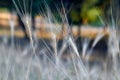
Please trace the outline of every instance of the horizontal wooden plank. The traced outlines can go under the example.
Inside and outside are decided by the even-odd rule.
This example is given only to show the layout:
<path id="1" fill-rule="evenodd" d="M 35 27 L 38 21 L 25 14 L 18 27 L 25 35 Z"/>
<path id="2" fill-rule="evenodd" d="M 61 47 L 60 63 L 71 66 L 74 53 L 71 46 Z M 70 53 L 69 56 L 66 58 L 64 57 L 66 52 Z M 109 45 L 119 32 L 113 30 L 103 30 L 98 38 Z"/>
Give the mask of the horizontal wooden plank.
<path id="1" fill-rule="evenodd" d="M 78 36 L 83 37 L 84 37 L 88 38 L 93 39 L 99 34 L 103 34 L 105 36 L 109 36 L 109 32 L 108 29 L 103 30 L 105 29 L 90 28 L 84 28 L 74 29 L 73 27 L 72 32 L 73 36 L 76 37 L 80 37 Z M 36 29 L 38 30 L 35 30 L 35 33 L 38 38 L 52 39 L 53 35 L 53 34 L 56 35 L 57 39 L 62 39 L 67 36 L 67 31 L 58 33 L 59 34 L 56 34 L 52 32 L 49 31 L 48 33 L 46 30 L 43 29 L 43 30 Z M 0 29 L 0 36 L 6 35 L 9 36 L 11 35 L 11 33 L 10 29 L 5 30 L 7 29 Z M 23 31 L 20 29 L 16 29 L 14 33 L 15 36 L 18 37 L 24 37 L 25 36 Z"/>

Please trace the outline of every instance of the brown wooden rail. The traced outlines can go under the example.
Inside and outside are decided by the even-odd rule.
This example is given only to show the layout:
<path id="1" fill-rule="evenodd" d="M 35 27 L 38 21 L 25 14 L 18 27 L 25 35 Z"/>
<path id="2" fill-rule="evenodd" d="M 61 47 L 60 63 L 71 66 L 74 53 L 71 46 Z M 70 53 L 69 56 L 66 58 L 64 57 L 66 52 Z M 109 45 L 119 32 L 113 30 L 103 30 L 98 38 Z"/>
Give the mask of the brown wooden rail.
<path id="1" fill-rule="evenodd" d="M 99 34 L 102 34 L 107 37 L 109 36 L 109 32 L 108 29 L 103 30 L 105 29 L 103 29 L 91 28 L 81 28 L 78 30 L 74 30 L 73 28 L 72 33 L 74 37 L 80 37 L 78 36 L 83 37 L 84 37 L 88 38 L 93 39 Z M 35 31 L 37 37 L 40 38 L 48 39 L 52 39 L 52 35 L 53 37 L 52 33 L 53 34 L 52 32 L 48 32 L 44 31 L 38 29 L 38 30 Z M 0 36 L 7 35 L 5 36 L 10 36 L 11 34 L 11 33 L 10 29 L 0 29 Z M 23 31 L 21 29 L 17 29 L 16 31 L 15 29 L 14 36 L 23 38 L 25 36 Z M 61 31 L 60 33 L 59 33 L 56 35 L 57 39 L 62 39 L 67 36 L 67 33 L 63 33 L 63 35 Z M 101 33 L 100 31 L 101 29 Z"/>
<path id="2" fill-rule="evenodd" d="M 73 27 L 72 29 L 72 33 L 74 37 L 80 37 L 78 36 L 90 38 L 93 39 L 99 34 L 103 34 L 104 36 L 108 36 L 109 34 L 109 32 L 107 28 L 100 28 L 86 27 L 85 26 L 80 28 Z M 0 13 L 0 25 L 5 27 L 9 27 L 9 29 L 5 30 L 7 29 L 1 29 L 0 32 L 0 36 L 5 35 L 10 36 L 11 31 L 10 30 L 9 23 L 9 19 L 13 18 L 15 22 L 15 26 L 18 26 L 17 17 L 16 15 L 12 15 L 9 13 Z M 45 30 L 46 26 L 50 26 L 50 24 L 42 24 L 40 23 L 37 28 L 40 28 L 38 27 L 41 26 L 40 29 L 37 29 L 35 32 L 38 38 L 40 38 L 51 39 L 53 35 L 52 35 L 53 33 L 49 31 L 47 31 Z M 62 39 L 67 36 L 67 31 L 65 27 L 60 33 L 56 34 L 57 39 Z M 24 37 L 24 34 L 22 30 L 18 29 L 16 31 L 15 29 L 15 34 L 13 34 L 17 37 Z M 43 23 L 44 21 L 43 22 L 43 18 L 39 17 L 36 17 L 37 20 L 42 20 Z M 54 25 L 53 23 L 52 25 Z"/>

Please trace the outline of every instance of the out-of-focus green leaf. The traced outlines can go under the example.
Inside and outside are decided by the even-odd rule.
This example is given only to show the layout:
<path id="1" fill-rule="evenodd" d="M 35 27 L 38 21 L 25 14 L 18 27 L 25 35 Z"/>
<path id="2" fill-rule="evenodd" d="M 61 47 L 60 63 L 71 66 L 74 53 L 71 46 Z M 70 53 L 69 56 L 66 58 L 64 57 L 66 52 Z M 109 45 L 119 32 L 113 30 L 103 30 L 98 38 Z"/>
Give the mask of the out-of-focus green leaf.
<path id="1" fill-rule="evenodd" d="M 93 22 L 97 21 L 98 17 L 100 14 L 100 10 L 95 9 L 97 8 L 93 8 L 89 10 L 88 9 L 87 16 L 88 21 Z"/>
<path id="2" fill-rule="evenodd" d="M 70 12 L 71 19 L 75 22 L 79 22 L 80 19 L 79 14 L 76 10 L 72 9 L 71 14 Z"/>

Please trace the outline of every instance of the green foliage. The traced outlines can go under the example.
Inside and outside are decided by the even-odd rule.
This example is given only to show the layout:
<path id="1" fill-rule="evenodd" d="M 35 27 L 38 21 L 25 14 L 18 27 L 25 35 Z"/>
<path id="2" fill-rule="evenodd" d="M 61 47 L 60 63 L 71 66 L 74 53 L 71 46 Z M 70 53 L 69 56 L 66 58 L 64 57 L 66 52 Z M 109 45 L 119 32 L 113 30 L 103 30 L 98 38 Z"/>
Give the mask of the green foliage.
<path id="1" fill-rule="evenodd" d="M 0 12 L 8 12 L 8 9 L 6 8 L 0 8 Z"/>
<path id="2" fill-rule="evenodd" d="M 70 14 L 72 21 L 76 23 L 80 21 L 80 19 L 79 12 L 74 9 L 72 9 L 70 13 Z"/>
<path id="3" fill-rule="evenodd" d="M 74 5 L 71 10 L 68 14 L 68 18 L 70 22 L 71 20 L 73 24 L 78 24 L 82 22 L 80 21 L 84 19 L 88 21 L 88 23 L 95 23 L 95 24 L 100 22 L 98 18 L 98 14 L 99 16 L 102 12 L 106 12 L 106 9 L 104 9 L 106 4 L 110 3 L 108 1 L 110 0 L 73 0 L 67 1 L 65 0 L 63 4 L 66 4 L 63 6 L 67 6 L 67 4 L 72 5 L 72 4 Z M 58 18 L 56 19 L 60 22 L 61 21 L 59 15 L 55 6 L 56 4 L 61 10 L 61 4 L 60 2 L 62 1 L 54 0 L 33 0 L 32 9 L 32 14 L 34 15 L 38 15 L 36 14 L 40 13 L 41 9 L 45 14 L 46 10 L 45 5 L 48 5 L 49 6 L 51 10 L 54 10 L 51 12 L 54 12 L 53 15 L 56 15 L 54 16 Z M 14 7 L 14 4 L 12 4 L 12 0 L 2 0 L 2 2 L 9 2 L 10 4 L 10 5 L 8 4 L 7 8 L 10 9 L 12 7 Z M 21 1 L 19 0 L 15 0 L 15 1 L 18 5 L 18 1 Z M 102 7 L 103 10 L 102 11 L 98 9 Z M 29 1 L 31 0 L 27 0 L 25 2 Z M 24 6 L 20 6 L 23 8 L 24 8 Z M 2 10 L 0 10 L 0 11 L 4 11 Z M 20 7 L 19 5 L 18 7 Z M 67 8 L 69 8 L 68 6 Z"/>
<path id="4" fill-rule="evenodd" d="M 99 3 L 99 0 L 85 0 L 82 7 L 80 15 L 82 19 L 87 19 L 88 23 L 93 23 L 91 24 L 95 23 L 96 25 L 96 23 L 100 24 L 100 21 L 98 17 L 101 13 L 101 11 L 98 6 L 95 5 Z"/>
<path id="5" fill-rule="evenodd" d="M 88 10 L 87 14 L 87 18 L 90 22 L 94 22 L 98 20 L 98 16 L 100 15 L 101 11 L 96 9 L 97 8 L 93 8 L 89 10 Z"/>

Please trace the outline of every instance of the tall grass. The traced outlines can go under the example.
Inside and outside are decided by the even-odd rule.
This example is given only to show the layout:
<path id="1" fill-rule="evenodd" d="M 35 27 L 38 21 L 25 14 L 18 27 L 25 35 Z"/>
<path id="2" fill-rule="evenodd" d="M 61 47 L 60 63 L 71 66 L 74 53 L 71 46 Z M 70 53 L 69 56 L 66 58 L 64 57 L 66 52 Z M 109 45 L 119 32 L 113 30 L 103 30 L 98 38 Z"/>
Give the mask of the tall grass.
<path id="1" fill-rule="evenodd" d="M 26 0 L 18 0 L 19 5 L 16 4 L 15 0 L 13 0 L 13 2 L 16 8 L 17 13 L 20 15 L 21 19 L 26 27 L 26 29 L 29 33 L 30 37 L 30 43 L 27 45 L 30 47 L 26 47 L 23 49 L 18 48 L 14 46 L 12 46 L 8 47 L 5 42 L 0 44 L 0 80 L 119 80 L 119 72 L 120 74 L 118 59 L 119 47 L 119 43 L 118 36 L 116 33 L 117 28 L 113 28 L 109 27 L 110 35 L 108 41 L 108 47 L 109 49 L 107 59 L 101 62 L 94 61 L 90 63 L 89 59 L 92 53 L 94 53 L 93 50 L 94 47 L 103 36 L 104 35 L 100 33 L 96 38 L 93 44 L 93 48 L 92 46 L 89 51 L 88 47 L 90 40 L 86 39 L 83 39 L 82 50 L 82 57 L 80 54 L 77 47 L 75 42 L 75 38 L 72 35 L 71 29 L 68 21 L 66 11 L 63 4 L 62 5 L 63 9 L 63 13 L 62 15 L 57 7 L 57 9 L 60 15 L 63 25 L 61 25 L 62 28 L 65 23 L 67 29 L 67 33 L 66 37 L 63 38 L 62 46 L 58 49 L 58 43 L 57 34 L 53 29 L 52 23 L 53 25 L 57 21 L 52 13 L 52 12 L 46 2 L 44 2 L 47 11 L 47 15 L 43 14 L 46 22 L 50 24 L 50 32 L 52 33 L 52 37 L 49 43 L 42 39 L 40 44 L 42 47 L 39 46 L 39 40 L 33 36 L 34 32 L 31 27 L 32 24 L 31 19 L 31 9 L 32 1 L 31 1 L 29 6 Z M 11 31 L 11 40 L 12 45 L 16 45 L 14 43 L 14 21 L 13 23 L 11 19 L 10 21 Z M 64 58 L 65 50 L 68 50 L 67 56 L 70 56 Z M 88 59 L 86 61 L 81 58 L 84 57 Z M 113 24 L 108 26 L 117 26 Z M 55 27 L 56 31 L 57 30 L 59 28 Z M 63 60 L 66 59 L 67 61 Z M 44 12 L 45 11 L 41 12 L 44 13 Z M 23 3 L 23 8 L 22 6 Z M 98 57 L 100 56 L 95 56 Z"/>

